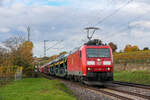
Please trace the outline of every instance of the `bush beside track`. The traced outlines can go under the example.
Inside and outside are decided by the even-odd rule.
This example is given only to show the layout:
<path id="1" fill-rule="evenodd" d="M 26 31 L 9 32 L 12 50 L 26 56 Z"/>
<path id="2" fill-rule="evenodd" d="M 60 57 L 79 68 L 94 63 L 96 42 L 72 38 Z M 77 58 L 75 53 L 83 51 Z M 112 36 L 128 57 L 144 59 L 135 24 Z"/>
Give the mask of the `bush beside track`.
<path id="1" fill-rule="evenodd" d="M 4 86 L 2 87 L 0 87 L 0 100 L 76 100 L 76 99 L 73 95 L 72 91 L 68 90 L 65 86 L 65 85 L 61 83 L 57 80 L 50 80 L 42 78 L 25 78 L 27 79 L 20 80 Z"/>

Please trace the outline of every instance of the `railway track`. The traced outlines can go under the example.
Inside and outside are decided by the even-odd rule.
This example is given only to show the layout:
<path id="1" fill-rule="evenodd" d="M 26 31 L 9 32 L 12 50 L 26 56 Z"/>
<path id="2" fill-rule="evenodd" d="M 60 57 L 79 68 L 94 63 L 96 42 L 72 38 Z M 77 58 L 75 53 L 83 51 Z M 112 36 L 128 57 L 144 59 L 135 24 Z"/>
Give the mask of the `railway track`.
<path id="1" fill-rule="evenodd" d="M 122 100 L 150 100 L 150 96 L 145 95 L 137 93 L 129 92 L 131 91 L 126 91 L 119 89 L 117 89 L 113 87 L 102 88 L 90 86 L 86 86 L 77 82 L 71 82 L 71 84 L 76 84 L 76 86 L 80 86 L 84 88 L 97 93 L 102 94 L 109 96 L 113 98 L 116 98 Z M 45 77 L 45 78 L 52 79 L 57 79 L 59 78 L 55 78 L 44 74 L 41 75 Z M 70 82 L 70 81 L 62 79 L 60 79 L 61 81 Z M 132 85 L 134 86 L 133 83 Z M 117 84 L 116 82 L 115 84 Z"/>
<path id="2" fill-rule="evenodd" d="M 114 81 L 113 80 L 113 84 L 116 84 L 121 85 L 134 87 L 139 88 L 146 89 L 150 90 L 150 85 L 146 85 L 133 83 L 126 82 Z"/>
<path id="3" fill-rule="evenodd" d="M 108 89 L 120 92 L 120 93 L 124 93 L 130 95 L 138 97 L 145 99 L 150 100 L 150 96 L 145 95 L 137 93 L 126 91 L 120 89 L 112 88 L 109 87 Z"/>
<path id="4" fill-rule="evenodd" d="M 150 96 L 144 95 L 141 94 L 128 91 L 120 90 L 122 89 L 117 89 L 112 87 L 110 88 L 111 87 L 103 88 L 94 87 L 82 86 L 92 91 L 96 91 L 101 93 L 99 94 L 103 94 L 109 96 L 110 96 L 116 100 L 116 98 L 122 100 L 150 100 Z"/>
<path id="5" fill-rule="evenodd" d="M 114 97 L 121 100 L 150 100 L 150 96 L 145 95 L 141 94 L 128 91 L 120 90 L 122 89 L 117 89 L 113 87 L 109 87 L 102 89 L 104 88 L 92 87 L 85 87 L 91 90 L 97 91 L 101 93 L 109 96 Z"/>
<path id="6" fill-rule="evenodd" d="M 134 100 L 134 99 L 126 97 L 127 96 L 122 96 L 118 94 L 111 92 L 101 89 L 97 88 L 87 87 L 88 89 L 94 91 L 92 90 L 99 92 L 101 93 L 99 94 L 102 94 L 110 96 L 114 98 L 116 98 L 122 100 Z"/>

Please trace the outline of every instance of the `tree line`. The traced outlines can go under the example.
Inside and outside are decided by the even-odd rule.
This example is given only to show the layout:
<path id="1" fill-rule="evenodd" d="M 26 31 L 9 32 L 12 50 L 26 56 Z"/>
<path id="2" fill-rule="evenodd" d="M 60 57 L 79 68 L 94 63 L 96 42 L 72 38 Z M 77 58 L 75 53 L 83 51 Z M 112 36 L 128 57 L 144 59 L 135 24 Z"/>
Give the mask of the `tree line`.
<path id="1" fill-rule="evenodd" d="M 140 51 L 139 47 L 136 45 L 132 45 L 128 44 L 124 47 L 123 51 L 119 51 L 122 52 L 129 52 Z M 111 42 L 107 44 L 111 47 L 112 51 L 112 52 L 116 52 L 116 51 L 118 48 L 116 44 L 112 42 Z M 144 47 L 143 50 L 149 50 L 149 48 L 148 47 Z"/>

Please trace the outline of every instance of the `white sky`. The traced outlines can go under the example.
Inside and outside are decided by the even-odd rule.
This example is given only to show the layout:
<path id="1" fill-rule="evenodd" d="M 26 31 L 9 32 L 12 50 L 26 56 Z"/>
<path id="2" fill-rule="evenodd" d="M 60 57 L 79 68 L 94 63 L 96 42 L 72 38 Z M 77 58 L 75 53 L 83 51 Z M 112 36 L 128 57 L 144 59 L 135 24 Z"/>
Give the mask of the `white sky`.
<path id="1" fill-rule="evenodd" d="M 57 54 L 62 51 L 67 50 L 67 51 L 71 50 L 76 47 L 80 46 L 86 38 L 86 33 L 82 30 L 87 26 L 96 26 L 102 29 L 97 31 L 93 38 L 103 39 L 101 40 L 106 43 L 111 42 L 115 42 L 118 46 L 118 50 L 123 49 L 126 44 L 138 45 L 142 49 L 145 47 L 150 47 L 149 39 L 150 35 L 150 0 L 133 0 L 127 6 L 128 0 L 0 0 L 0 42 L 2 42 L 10 37 L 18 35 L 22 36 L 27 37 L 26 28 L 29 25 L 31 28 L 31 39 L 34 43 L 34 48 L 33 52 L 35 56 L 43 56 L 43 40 L 65 40 L 59 45 L 57 45 L 53 48 L 60 48 L 58 49 L 51 49 L 47 51 L 47 55 Z M 57 42 L 48 42 L 47 47 L 53 46 Z M 112 15 L 99 24 L 97 22 L 110 15 Z M 117 9 L 120 8 L 119 11 Z M 118 11 L 117 13 L 114 12 Z"/>

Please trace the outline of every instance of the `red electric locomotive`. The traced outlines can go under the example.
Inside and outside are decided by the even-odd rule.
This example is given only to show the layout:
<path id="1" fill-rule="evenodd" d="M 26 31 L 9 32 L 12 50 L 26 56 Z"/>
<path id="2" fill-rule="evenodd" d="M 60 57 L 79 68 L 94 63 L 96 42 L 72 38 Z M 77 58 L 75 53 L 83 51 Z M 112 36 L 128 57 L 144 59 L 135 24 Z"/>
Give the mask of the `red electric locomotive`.
<path id="1" fill-rule="evenodd" d="M 107 45 L 102 43 L 100 40 L 95 39 L 90 41 L 79 48 L 68 54 L 63 55 L 45 65 L 41 67 L 41 72 L 55 76 L 62 77 L 72 80 L 79 81 L 83 82 L 87 84 L 98 85 L 104 85 L 104 83 L 108 82 L 113 81 L 113 60 L 112 51 L 110 47 L 110 46 Z"/>
<path id="2" fill-rule="evenodd" d="M 95 41 L 97 42 L 93 41 L 95 42 L 89 42 L 85 44 L 76 51 L 72 53 L 68 56 L 68 61 L 67 66 L 68 76 L 75 79 L 79 79 L 85 82 L 98 82 L 96 83 L 104 82 L 113 81 L 113 60 L 112 51 L 110 47 L 110 46 L 101 43 L 101 41 Z"/>

